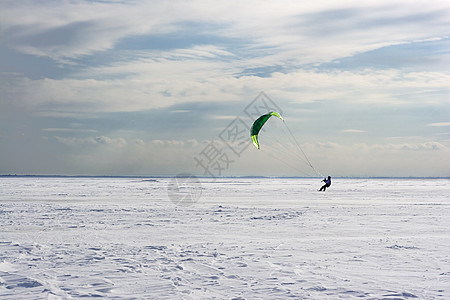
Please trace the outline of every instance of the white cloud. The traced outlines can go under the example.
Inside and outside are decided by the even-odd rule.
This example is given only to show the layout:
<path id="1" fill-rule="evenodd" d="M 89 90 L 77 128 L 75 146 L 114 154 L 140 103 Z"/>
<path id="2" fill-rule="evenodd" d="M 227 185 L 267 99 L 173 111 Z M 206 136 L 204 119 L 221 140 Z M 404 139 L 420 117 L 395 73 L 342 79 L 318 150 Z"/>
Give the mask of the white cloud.
<path id="1" fill-rule="evenodd" d="M 439 122 L 437 123 L 430 123 L 426 125 L 428 126 L 439 127 L 450 126 L 450 122 Z"/>
<path id="2" fill-rule="evenodd" d="M 190 139 L 185 141 L 183 140 L 152 140 L 149 144 L 153 146 L 164 148 L 190 148 L 199 146 L 201 144 L 195 139 Z"/>
<path id="3" fill-rule="evenodd" d="M 233 54 L 227 51 L 222 48 L 212 45 L 198 45 L 200 46 L 195 46 L 189 49 L 177 49 L 172 51 L 162 52 L 161 55 L 163 58 L 170 59 L 184 59 L 207 58 L 216 58 L 221 57 L 234 56 Z"/>
<path id="4" fill-rule="evenodd" d="M 428 143 L 416 144 L 406 144 L 402 145 L 401 149 L 403 150 L 422 151 L 429 151 L 429 150 L 433 151 L 438 150 L 442 150 L 447 149 L 443 144 L 436 142 L 426 142 Z"/>
<path id="5" fill-rule="evenodd" d="M 446 150 L 450 150 L 446 146 L 438 142 L 426 142 L 422 143 L 398 143 L 376 144 L 368 146 L 365 146 L 366 149 L 372 151 L 376 151 L 380 153 L 383 152 L 390 153 L 388 152 L 419 151 L 425 151 Z"/>
<path id="6" fill-rule="evenodd" d="M 105 145 L 111 146 L 122 147 L 127 145 L 127 141 L 122 138 L 111 138 L 106 136 L 90 137 L 85 138 L 65 137 L 55 136 L 56 140 L 61 143 L 67 146 L 76 147 L 94 146 Z"/>
<path id="7" fill-rule="evenodd" d="M 71 58 L 91 54 L 96 51 L 104 51 L 112 48 L 119 39 L 129 36 L 143 34 L 148 32 L 159 33 L 167 32 L 171 26 L 166 20 L 165 15 L 169 7 L 164 7 L 163 3 L 155 3 L 149 7 L 145 4 L 137 5 L 128 5 L 123 3 L 67 2 L 44 1 L 39 3 L 32 1 L 24 1 L 20 2 L 11 2 L 4 6 L 5 10 L 2 16 L 2 27 L 10 44 L 23 52 L 40 56 L 46 56 L 56 59 Z M 169 23 L 174 20 L 168 19 Z"/>
<path id="8" fill-rule="evenodd" d="M 100 136 L 93 139 L 99 144 L 109 145 L 114 144 L 114 145 L 123 146 L 127 144 L 127 142 L 122 138 L 112 138 L 104 136 Z"/>
<path id="9" fill-rule="evenodd" d="M 277 73 L 265 78 L 251 76 L 233 77 L 226 74 L 227 67 L 221 64 L 195 61 L 180 62 L 143 62 L 140 67 L 148 69 L 145 73 L 122 79 L 40 79 L 33 80 L 23 77 L 10 78 L 9 82 L 1 82 L 0 87 L 5 101 L 14 103 L 14 105 L 31 110 L 40 115 L 67 116 L 87 113 L 129 111 L 136 111 L 167 107 L 176 104 L 191 102 L 210 102 L 238 101 L 244 99 L 251 99 L 260 91 L 264 90 L 280 99 L 291 99 L 291 102 L 305 103 L 323 99 L 340 101 L 344 105 L 348 103 L 377 103 L 387 105 L 409 104 L 414 101 L 427 102 L 445 101 L 444 94 L 426 98 L 421 95 L 427 90 L 445 91 L 450 81 L 450 74 L 431 72 L 418 72 L 410 73 L 405 71 L 393 70 L 382 71 L 368 70 L 352 72 L 346 71 L 335 71 L 331 73 L 311 70 L 310 71 L 298 70 L 287 74 Z M 115 69 L 116 72 L 127 72 L 129 65 Z M 157 69 L 163 70 L 157 75 Z M 153 75 L 150 70 L 156 70 Z M 416 93 L 420 98 L 414 97 Z"/>
<path id="10" fill-rule="evenodd" d="M 38 1 L 3 1 L 0 13 L 0 41 L 4 47 L 63 63 L 61 70 L 64 76 L 56 72 L 51 77 L 33 68 L 34 76 L 18 73 L 4 73 L 0 85 L 2 113 L 21 110 L 27 118 L 29 113 L 41 122 L 46 119 L 52 120 L 41 127 L 45 135 L 60 134 L 59 142 L 82 151 L 74 157 L 74 163 L 95 172 L 100 163 L 105 171 L 150 170 L 156 166 L 161 170 L 192 165 L 192 157 L 202 144 L 196 140 L 180 141 L 173 139 L 146 141 L 135 134 L 132 139 L 113 137 L 99 128 L 85 129 L 67 124 L 56 124 L 57 118 L 94 118 L 106 113 L 140 111 L 163 108 L 190 102 L 223 103 L 246 101 L 263 91 L 292 105 L 334 101 L 343 107 L 401 107 L 400 117 L 406 116 L 408 108 L 444 106 L 448 98 L 450 74 L 444 67 L 440 73 L 408 69 L 377 69 L 369 67 L 353 71 L 321 69 L 320 63 L 331 62 L 383 47 L 398 45 L 408 46 L 421 41 L 440 41 L 448 37 L 450 1 L 417 2 L 405 1 L 249 1 L 212 2 L 197 0 L 193 1 L 74 2 Z M 426 167 L 422 161 L 432 151 L 436 170 L 440 168 L 436 161 L 448 155 L 448 149 L 436 142 L 417 143 L 428 139 L 422 136 L 409 139 L 412 143 L 382 144 L 343 144 L 324 142 L 305 146 L 325 170 L 329 163 L 337 173 L 362 175 L 364 168 L 395 174 L 397 166 L 391 164 L 404 161 L 403 170 L 416 171 L 408 164 L 415 160 L 425 175 Z M 341 125 L 342 133 L 362 133 L 361 127 L 372 133 L 377 130 L 357 123 Z M 432 123 L 434 119 L 427 118 L 422 123 L 434 127 L 450 126 L 448 122 Z M 121 43 L 131 37 L 138 45 L 128 47 Z M 262 76 L 248 75 L 265 68 L 270 69 Z M 190 110 L 174 108 L 173 112 L 184 116 Z M 242 162 L 243 172 L 256 169 Z M 11 125 L 2 130 L 2 136 L 9 136 Z M 108 59 L 96 61 L 102 51 Z M 21 130 L 26 121 L 14 125 Z M 228 116 L 209 119 L 219 122 Z M 422 133 L 404 132 L 407 137 Z M 291 111 L 291 119 L 300 118 Z M 94 133 L 97 137 L 79 137 Z M 155 37 L 165 43 L 152 42 Z M 409 127 L 396 121 L 394 125 Z M 47 59 L 38 62 L 47 65 Z"/>
<path id="11" fill-rule="evenodd" d="M 10 82 L 2 84 L 2 93 L 17 104 L 35 110 L 36 114 L 59 116 L 88 112 L 136 111 L 164 107 L 185 102 L 237 101 L 243 97 L 252 97 L 260 91 L 265 90 L 281 98 L 304 102 L 327 99 L 353 102 L 395 104 L 408 102 L 412 93 L 448 89 L 450 74 L 435 72 L 409 72 L 395 69 L 321 72 L 316 70 L 305 71 L 298 68 L 298 64 L 320 63 L 389 45 L 413 42 L 419 40 L 439 39 L 447 34 L 448 23 L 442 11 L 450 5 L 445 1 L 434 1 L 425 7 L 409 2 L 394 2 L 324 1 L 305 4 L 301 2 L 246 1 L 209 4 L 203 1 L 139 2 L 121 3 L 63 2 L 65 3 L 23 1 L 6 3 L 0 22 L 7 46 L 19 48 L 28 53 L 65 60 L 114 48 L 117 42 L 126 37 L 157 34 L 170 37 L 170 33 L 181 33 L 191 26 L 202 34 L 222 38 L 233 38 L 233 42 L 226 42 L 220 45 L 201 43 L 190 47 L 167 50 L 140 50 L 117 56 L 117 60 L 105 65 L 80 68 L 71 78 L 31 80 L 25 77 L 8 75 Z M 294 66 L 281 73 L 274 73 L 265 78 L 241 75 L 246 69 L 266 66 Z"/>
<path id="12" fill-rule="evenodd" d="M 27 53 L 59 59 L 68 59 L 111 49 L 121 40 L 127 37 L 182 32 L 191 24 L 203 24 L 195 28 L 199 33 L 224 38 L 231 38 L 240 43 L 240 47 L 256 56 L 277 61 L 295 60 L 300 63 L 316 63 L 348 56 L 386 46 L 433 38 L 437 39 L 448 34 L 448 20 L 444 12 L 449 9 L 448 1 L 432 1 L 425 6 L 407 1 L 378 1 L 374 2 L 346 1 L 295 2 L 289 1 L 229 1 L 221 3 L 200 0 L 187 2 L 183 1 L 138 1 L 122 3 L 88 2 L 21 1 L 5 3 L 0 21 L 1 27 L 10 45 Z M 185 55 L 198 55 L 203 52 L 200 48 L 193 53 L 179 53 Z M 224 50 L 213 55 L 231 55 L 230 51 Z M 212 53 L 207 50 L 204 55 L 211 57 Z"/>

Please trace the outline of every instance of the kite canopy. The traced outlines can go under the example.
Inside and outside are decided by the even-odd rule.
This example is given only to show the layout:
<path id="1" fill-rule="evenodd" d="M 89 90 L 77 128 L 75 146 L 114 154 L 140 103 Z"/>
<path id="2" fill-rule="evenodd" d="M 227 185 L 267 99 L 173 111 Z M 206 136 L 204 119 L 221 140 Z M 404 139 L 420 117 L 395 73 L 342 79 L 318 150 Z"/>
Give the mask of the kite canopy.
<path id="1" fill-rule="evenodd" d="M 271 112 L 269 113 L 261 116 L 257 119 L 254 122 L 251 128 L 250 133 L 253 143 L 259 150 L 260 148 L 258 140 L 258 136 L 259 132 L 263 126 L 271 116 L 275 116 L 279 118 L 284 121 L 282 117 L 279 113 L 275 112 Z"/>

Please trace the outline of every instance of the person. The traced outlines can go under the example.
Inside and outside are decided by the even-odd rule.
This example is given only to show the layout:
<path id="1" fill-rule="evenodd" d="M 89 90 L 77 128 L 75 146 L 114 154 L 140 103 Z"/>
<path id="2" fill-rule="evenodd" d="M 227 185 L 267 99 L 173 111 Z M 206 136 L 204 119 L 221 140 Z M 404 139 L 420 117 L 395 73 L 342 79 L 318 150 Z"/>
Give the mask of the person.
<path id="1" fill-rule="evenodd" d="M 318 190 L 320 191 L 326 191 L 326 187 L 327 188 L 331 186 L 331 176 L 327 176 L 329 177 L 322 180 L 325 184 Z"/>

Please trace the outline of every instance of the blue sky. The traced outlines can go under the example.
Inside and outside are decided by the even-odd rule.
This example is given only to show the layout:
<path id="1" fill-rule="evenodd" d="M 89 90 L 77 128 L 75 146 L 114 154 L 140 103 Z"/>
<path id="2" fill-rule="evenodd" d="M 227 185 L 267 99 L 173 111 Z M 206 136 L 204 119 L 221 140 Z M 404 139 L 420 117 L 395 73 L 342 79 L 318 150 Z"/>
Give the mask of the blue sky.
<path id="1" fill-rule="evenodd" d="M 446 1 L 230 1 L 225 3 L 206 1 L 0 1 L 0 174 L 172 175 L 184 172 L 217 176 L 242 175 L 318 175 L 304 163 L 287 160 L 283 152 L 277 152 L 277 142 L 261 138 L 272 150 L 227 144 L 222 133 L 238 120 L 243 127 L 251 127 L 252 118 L 244 110 L 252 101 L 267 97 L 282 111 L 288 125 L 311 162 L 320 173 L 336 176 L 450 176 L 448 164 L 450 157 L 450 36 L 450 4 Z M 205 155 L 205 150 L 216 149 L 225 160 L 208 161 L 210 168 L 203 168 L 196 159 Z M 268 125 L 276 136 L 284 134 L 274 119 Z M 291 141 L 286 140 L 284 151 L 300 154 Z"/>

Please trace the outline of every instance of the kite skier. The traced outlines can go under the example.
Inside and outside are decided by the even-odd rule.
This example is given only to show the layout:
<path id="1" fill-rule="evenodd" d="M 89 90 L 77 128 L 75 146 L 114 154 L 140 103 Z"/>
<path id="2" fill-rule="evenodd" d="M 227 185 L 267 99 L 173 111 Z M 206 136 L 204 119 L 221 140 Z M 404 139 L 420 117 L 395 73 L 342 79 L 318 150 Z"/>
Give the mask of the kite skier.
<path id="1" fill-rule="evenodd" d="M 326 191 L 326 187 L 327 188 L 331 186 L 331 176 L 327 176 L 329 177 L 322 180 L 325 184 L 318 190 L 320 191 Z"/>

